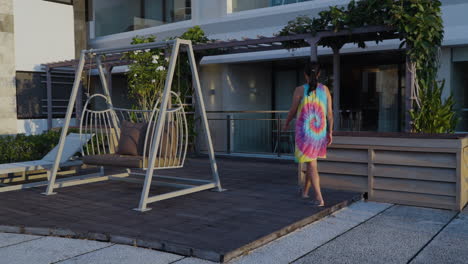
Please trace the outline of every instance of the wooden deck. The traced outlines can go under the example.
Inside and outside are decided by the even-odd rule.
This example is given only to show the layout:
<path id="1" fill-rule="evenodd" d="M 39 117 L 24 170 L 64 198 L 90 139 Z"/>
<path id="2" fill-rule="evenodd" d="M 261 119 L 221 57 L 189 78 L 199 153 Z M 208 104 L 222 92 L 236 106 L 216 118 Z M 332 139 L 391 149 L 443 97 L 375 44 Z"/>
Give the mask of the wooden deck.
<path id="1" fill-rule="evenodd" d="M 314 207 L 306 200 L 300 198 L 297 191 L 297 173 L 295 164 L 289 161 L 276 161 L 225 158 L 217 160 L 223 187 L 229 190 L 220 193 L 211 191 L 206 191 L 150 204 L 151 211 L 144 213 L 131 210 L 137 206 L 142 185 L 136 184 L 110 181 L 57 189 L 58 194 L 53 196 L 44 196 L 40 194 L 45 188 L 40 188 L 4 193 L 0 193 L 0 231 L 63 236 L 91 239 L 141 246 L 221 262 L 227 261 L 323 217 L 344 206 L 362 197 L 360 193 L 344 191 L 324 190 L 324 197 L 327 203 L 325 208 Z M 184 169 L 160 171 L 161 175 L 177 175 L 186 177 L 192 174 L 209 179 L 210 173 L 208 158 L 189 158 Z M 165 192 L 170 189 L 161 187 L 157 193 Z"/>

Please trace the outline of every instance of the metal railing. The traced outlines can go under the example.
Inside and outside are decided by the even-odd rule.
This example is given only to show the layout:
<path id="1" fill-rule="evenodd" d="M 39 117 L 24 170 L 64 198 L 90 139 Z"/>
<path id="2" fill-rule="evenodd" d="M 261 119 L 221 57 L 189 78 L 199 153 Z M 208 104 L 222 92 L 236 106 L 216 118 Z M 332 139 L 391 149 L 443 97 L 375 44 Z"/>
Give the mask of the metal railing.
<path id="1" fill-rule="evenodd" d="M 282 128 L 287 116 L 288 111 L 208 111 L 208 120 L 212 133 L 215 151 L 229 154 L 238 153 L 265 154 L 281 156 L 286 155 L 292 155 L 294 152 L 294 123 L 292 123 L 287 131 L 283 131 Z M 205 150 L 202 143 L 200 146 L 202 151 Z"/>
<path id="2" fill-rule="evenodd" d="M 288 111 L 274 111 L 266 110 L 264 111 L 207 111 L 208 120 L 212 134 L 215 151 L 219 153 L 234 154 L 253 154 L 283 156 L 290 156 L 294 154 L 295 148 L 295 121 L 293 120 L 286 132 L 282 129 L 287 117 Z M 334 128 L 345 131 L 361 131 L 362 116 L 360 112 L 345 111 L 340 111 L 341 122 Z M 199 147 L 201 152 L 205 151 L 203 142 L 200 142 Z"/>
<path id="3" fill-rule="evenodd" d="M 67 108 L 69 100 L 67 99 L 52 99 L 52 112 L 53 118 L 56 118 L 63 117 L 66 113 Z M 42 110 L 41 112 L 43 116 L 48 116 L 47 99 L 41 99 L 41 106 Z M 74 108 L 73 115 L 75 115 L 75 109 Z M 83 103 L 85 102 L 84 100 Z"/>

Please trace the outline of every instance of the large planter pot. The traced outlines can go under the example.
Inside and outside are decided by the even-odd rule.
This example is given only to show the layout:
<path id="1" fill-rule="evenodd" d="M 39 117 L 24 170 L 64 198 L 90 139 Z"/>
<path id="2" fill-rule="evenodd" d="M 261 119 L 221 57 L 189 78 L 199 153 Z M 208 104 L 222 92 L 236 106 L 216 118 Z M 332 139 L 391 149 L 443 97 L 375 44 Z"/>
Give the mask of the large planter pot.
<path id="1" fill-rule="evenodd" d="M 468 135 L 431 135 L 392 133 L 349 133 L 341 132 L 334 135 L 334 143 L 328 150 L 327 158 L 319 161 L 319 169 L 322 187 L 364 192 L 368 192 L 368 199 L 373 201 L 456 210 L 460 210 L 468 203 Z M 300 166 L 299 175 L 303 178 L 303 170 L 305 166 Z"/>

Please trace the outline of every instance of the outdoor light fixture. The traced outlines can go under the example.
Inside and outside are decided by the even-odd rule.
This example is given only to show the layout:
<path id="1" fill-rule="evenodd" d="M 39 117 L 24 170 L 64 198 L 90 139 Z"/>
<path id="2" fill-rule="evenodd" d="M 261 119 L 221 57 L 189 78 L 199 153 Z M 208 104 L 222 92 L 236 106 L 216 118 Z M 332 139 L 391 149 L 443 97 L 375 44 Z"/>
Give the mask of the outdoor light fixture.
<path id="1" fill-rule="evenodd" d="M 249 83 L 249 89 L 251 94 L 255 94 L 257 91 L 256 85 L 256 81 L 254 80 L 250 80 Z"/>

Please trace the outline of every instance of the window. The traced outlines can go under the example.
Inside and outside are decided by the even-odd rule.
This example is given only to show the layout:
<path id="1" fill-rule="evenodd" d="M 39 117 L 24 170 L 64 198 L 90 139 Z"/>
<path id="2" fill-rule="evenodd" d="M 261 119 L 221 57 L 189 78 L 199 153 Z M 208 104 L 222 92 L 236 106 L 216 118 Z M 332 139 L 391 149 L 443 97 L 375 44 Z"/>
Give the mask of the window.
<path id="1" fill-rule="evenodd" d="M 45 1 L 59 3 L 64 4 L 73 5 L 73 0 L 43 0 Z"/>
<path id="2" fill-rule="evenodd" d="M 454 96 L 455 102 L 455 109 L 460 119 L 457 126 L 456 131 L 461 132 L 468 132 L 468 61 L 458 61 L 453 63 L 452 79 L 451 88 Z"/>
<path id="3" fill-rule="evenodd" d="M 314 0 L 232 0 L 232 11 L 235 12 L 248 10 L 262 8 L 275 6 L 284 5 L 302 2 L 312 1 Z"/>
<path id="4" fill-rule="evenodd" d="M 95 35 L 96 37 L 157 26 L 170 23 L 187 20 L 191 19 L 191 0 L 114 0 L 110 1 L 106 0 L 94 0 L 92 5 L 95 21 Z"/>

